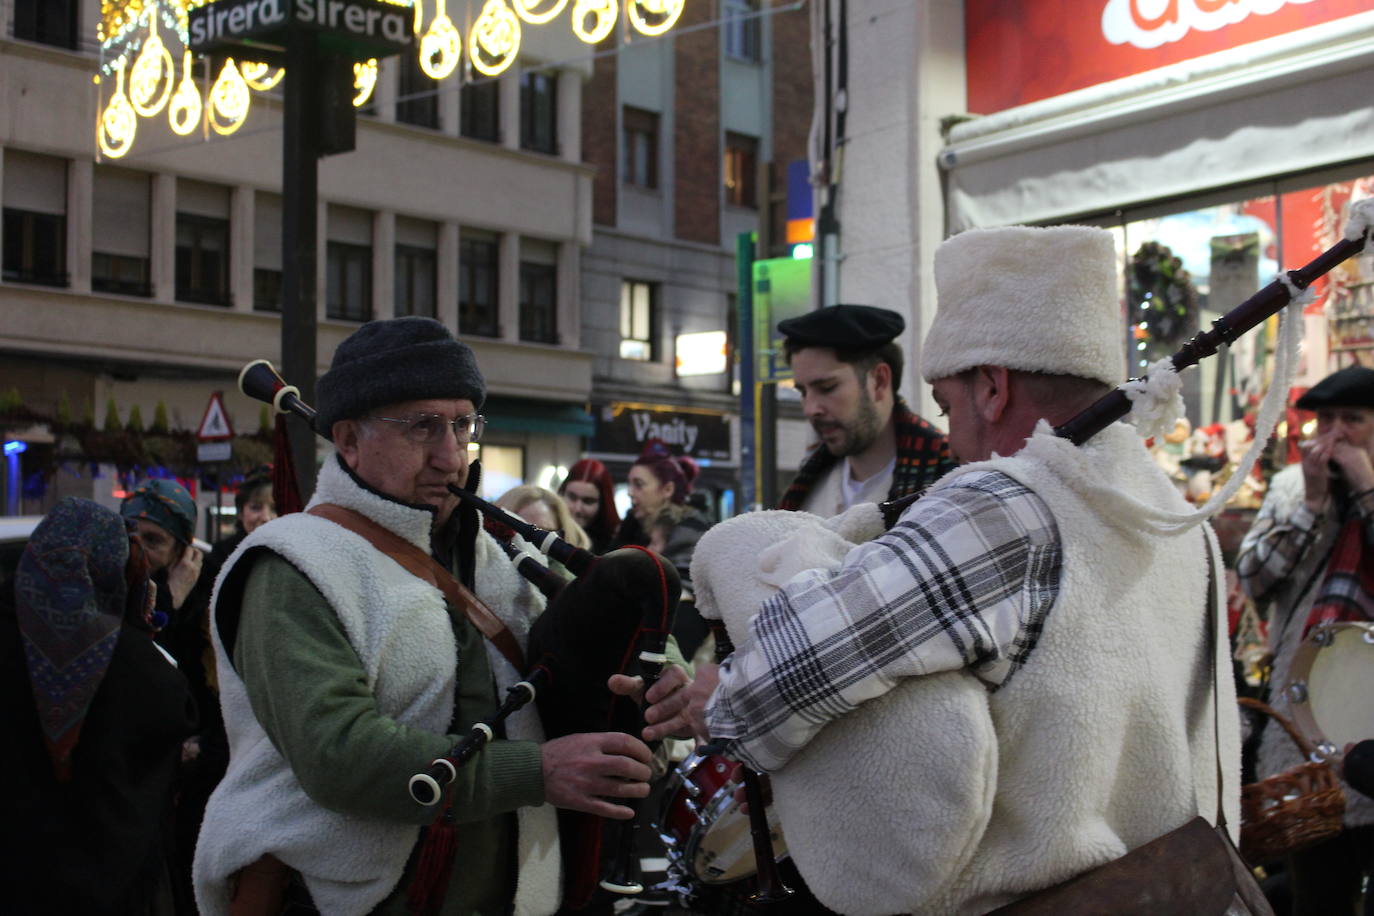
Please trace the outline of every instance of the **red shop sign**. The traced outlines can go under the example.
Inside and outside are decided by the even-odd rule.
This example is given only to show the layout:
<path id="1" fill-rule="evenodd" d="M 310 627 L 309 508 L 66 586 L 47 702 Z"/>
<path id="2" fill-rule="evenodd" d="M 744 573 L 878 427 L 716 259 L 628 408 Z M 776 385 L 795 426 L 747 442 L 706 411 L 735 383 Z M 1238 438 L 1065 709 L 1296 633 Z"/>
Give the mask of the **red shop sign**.
<path id="1" fill-rule="evenodd" d="M 1368 11 L 1371 0 L 1018 0 L 965 0 L 968 110 L 986 114 Z"/>

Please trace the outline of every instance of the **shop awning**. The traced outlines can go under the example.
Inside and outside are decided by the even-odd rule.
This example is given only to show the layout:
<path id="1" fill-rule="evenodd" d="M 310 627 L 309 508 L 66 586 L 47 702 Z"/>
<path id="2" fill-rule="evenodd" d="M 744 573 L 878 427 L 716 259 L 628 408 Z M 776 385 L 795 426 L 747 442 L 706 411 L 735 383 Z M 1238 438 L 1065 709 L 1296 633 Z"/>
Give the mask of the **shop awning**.
<path id="1" fill-rule="evenodd" d="M 594 420 L 582 405 L 529 399 L 521 399 L 498 396 L 489 396 L 483 406 L 482 412 L 490 429 L 498 431 L 516 431 L 590 437 L 594 431 Z"/>
<path id="2" fill-rule="evenodd" d="M 974 227 L 1054 221 L 1337 164 L 1374 156 L 1374 12 L 1368 12 L 1003 111 L 956 126 L 939 160 L 949 176 L 947 206 L 951 233 Z"/>

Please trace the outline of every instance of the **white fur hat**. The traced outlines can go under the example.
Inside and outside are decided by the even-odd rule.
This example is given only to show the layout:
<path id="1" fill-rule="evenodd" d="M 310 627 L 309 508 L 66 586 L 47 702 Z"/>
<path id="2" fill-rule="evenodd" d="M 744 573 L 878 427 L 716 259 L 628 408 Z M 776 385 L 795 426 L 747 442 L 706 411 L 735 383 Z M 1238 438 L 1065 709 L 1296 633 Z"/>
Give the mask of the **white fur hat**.
<path id="1" fill-rule="evenodd" d="M 922 371 L 927 382 L 982 365 L 996 365 L 1018 370 L 1081 376 L 1115 386 L 1125 381 L 1125 339 L 1120 302 L 1117 258 L 1112 234 L 1106 230 L 1082 226 L 1014 227 L 969 230 L 948 239 L 937 249 L 934 261 L 938 308 L 922 349 Z"/>

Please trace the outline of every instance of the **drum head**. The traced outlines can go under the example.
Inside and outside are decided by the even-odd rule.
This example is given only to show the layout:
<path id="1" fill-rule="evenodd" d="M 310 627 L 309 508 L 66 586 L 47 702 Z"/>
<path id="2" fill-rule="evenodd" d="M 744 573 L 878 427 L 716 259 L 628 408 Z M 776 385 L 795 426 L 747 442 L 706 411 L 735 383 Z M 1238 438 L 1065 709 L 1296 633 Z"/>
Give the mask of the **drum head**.
<path id="1" fill-rule="evenodd" d="M 1345 622 L 1316 627 L 1310 632 L 1295 655 L 1292 677 L 1285 690 L 1297 729 L 1316 746 L 1316 756 L 1323 758 L 1339 753 L 1346 744 L 1374 737 L 1374 707 L 1363 700 L 1374 695 L 1374 626 L 1365 623 Z"/>
<path id="2" fill-rule="evenodd" d="M 729 781 L 717 791 L 706 806 L 702 824 L 693 832 L 684 849 L 684 857 L 692 875 L 706 885 L 728 884 L 752 876 L 757 870 L 749 817 L 742 813 L 734 797 L 741 783 L 737 778 Z M 775 810 L 767 810 L 769 830 L 775 858 L 781 861 L 788 853 Z"/>

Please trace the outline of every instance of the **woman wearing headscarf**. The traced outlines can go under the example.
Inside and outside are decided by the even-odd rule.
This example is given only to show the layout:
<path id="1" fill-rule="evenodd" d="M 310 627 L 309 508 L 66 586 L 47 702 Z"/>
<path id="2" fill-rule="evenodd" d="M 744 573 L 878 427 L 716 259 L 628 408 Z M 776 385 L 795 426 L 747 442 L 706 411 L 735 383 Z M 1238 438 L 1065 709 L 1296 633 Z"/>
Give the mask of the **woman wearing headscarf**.
<path id="1" fill-rule="evenodd" d="M 142 546 L 121 517 L 89 500 L 67 498 L 58 503 L 33 532 L 11 583 L 0 585 L 0 670 L 5 686 L 3 733 L 11 744 L 0 758 L 0 779 L 9 790 L 0 794 L 0 815 L 18 841 L 0 859 L 0 878 L 6 913 L 161 914 L 172 912 L 167 858 L 173 783 L 183 739 L 193 731 L 195 715 L 185 679 L 153 638 L 153 591 Z"/>
<path id="2" fill-rule="evenodd" d="M 200 716 L 194 735 L 185 742 L 176 790 L 177 802 L 172 863 L 173 888 L 178 912 L 195 912 L 191 875 L 193 855 L 208 797 L 227 770 L 229 750 L 220 708 L 215 660 L 209 630 L 209 597 L 220 566 L 193 545 L 198 509 L 193 496 L 174 479 L 148 479 L 132 490 L 121 505 L 119 513 L 136 527 L 149 561 L 151 578 L 157 593 L 154 617 L 159 623 L 157 642 L 172 655 L 187 681 Z"/>
<path id="3" fill-rule="evenodd" d="M 562 496 L 574 518 L 590 538 L 593 552 L 601 555 L 611 547 L 621 521 L 614 502 L 614 489 L 612 476 L 603 463 L 595 459 L 581 459 L 573 465 L 558 492 Z"/>

